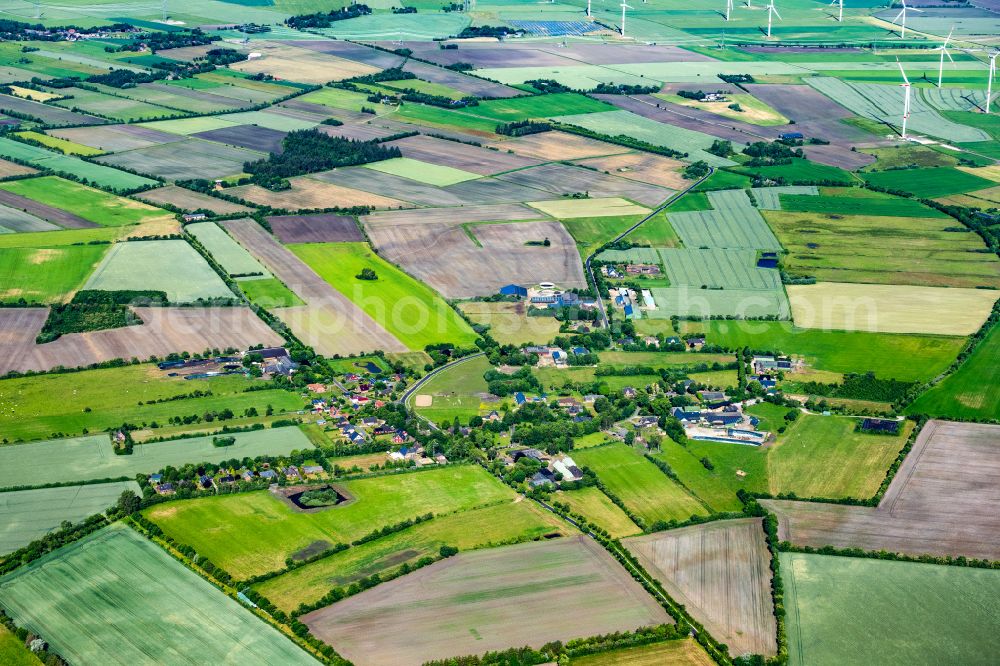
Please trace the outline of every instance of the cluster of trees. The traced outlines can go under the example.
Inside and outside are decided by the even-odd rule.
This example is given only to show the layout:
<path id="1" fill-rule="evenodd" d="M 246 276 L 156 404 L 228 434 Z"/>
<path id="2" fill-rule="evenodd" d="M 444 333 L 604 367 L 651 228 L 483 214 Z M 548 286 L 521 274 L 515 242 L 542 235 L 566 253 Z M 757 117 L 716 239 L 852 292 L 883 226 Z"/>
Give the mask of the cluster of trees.
<path id="1" fill-rule="evenodd" d="M 530 367 L 522 367 L 514 373 L 509 375 L 492 368 L 487 371 L 484 376 L 489 388 L 490 393 L 500 396 L 509 396 L 519 392 L 541 391 L 541 384 L 531 371 Z"/>
<path id="2" fill-rule="evenodd" d="M 651 94 L 659 92 L 661 86 L 653 85 L 647 86 L 624 84 L 615 84 L 602 82 L 589 92 L 596 94 L 629 95 L 638 95 Z"/>
<path id="3" fill-rule="evenodd" d="M 341 87 L 345 84 L 369 84 L 369 85 L 387 82 L 416 79 L 417 77 L 414 73 L 404 70 L 400 67 L 393 67 L 372 74 L 355 76 L 335 83 L 335 87 Z"/>
<path id="4" fill-rule="evenodd" d="M 914 383 L 900 381 L 893 379 L 884 379 L 878 378 L 871 372 L 862 374 L 850 373 L 845 375 L 840 384 L 825 384 L 817 382 L 805 382 L 800 384 L 800 390 L 805 393 L 819 396 L 894 403 L 903 399 Z"/>
<path id="5" fill-rule="evenodd" d="M 244 172 L 251 174 L 250 182 L 274 190 L 290 189 L 290 185 L 287 179 L 295 176 L 327 170 L 337 167 L 358 165 L 402 156 L 398 147 L 386 147 L 374 142 L 331 137 L 314 129 L 291 131 L 282 141 L 283 153 L 271 153 L 267 158 L 244 164 Z"/>
<path id="6" fill-rule="evenodd" d="M 288 17 L 284 23 L 293 28 L 303 30 L 313 28 L 326 28 L 335 22 L 371 14 L 372 10 L 368 5 L 358 3 L 328 12 L 319 12 Z"/>
<path id="7" fill-rule="evenodd" d="M 801 149 L 793 149 L 781 142 L 755 142 L 748 145 L 742 152 L 752 158 L 746 165 L 752 167 L 770 166 L 791 163 L 792 158 L 803 158 L 803 153 Z"/>
<path id="8" fill-rule="evenodd" d="M 748 74 L 717 74 L 718 78 L 727 83 L 733 84 L 754 83 L 754 79 L 752 75 Z"/>
<path id="9" fill-rule="evenodd" d="M 726 140 L 716 139 L 710 147 L 705 151 L 718 156 L 725 158 L 734 153 L 733 147 L 731 141 Z"/>
<path id="10" fill-rule="evenodd" d="M 683 178 L 691 180 L 696 180 L 706 176 L 711 172 L 711 168 L 703 159 L 686 166 L 683 172 Z"/>
<path id="11" fill-rule="evenodd" d="M 105 46 L 105 52 L 123 52 L 127 51 L 136 52 L 149 48 L 153 52 L 160 50 L 209 44 L 220 39 L 216 36 L 209 36 L 198 28 L 188 30 L 179 30 L 170 32 L 162 31 L 152 31 L 136 34 L 127 43 L 116 46 Z"/>
<path id="12" fill-rule="evenodd" d="M 69 303 L 52 305 L 47 318 L 36 340 L 38 344 L 54 341 L 64 334 L 111 329 L 142 324 L 142 320 L 127 306 L 132 305 L 167 305 L 167 293 L 160 291 L 107 291 L 83 290 L 78 292 Z"/>
<path id="13" fill-rule="evenodd" d="M 225 48 L 210 49 L 201 59 L 215 66 L 220 67 L 246 60 L 246 56 L 235 49 Z"/>
<path id="14" fill-rule="evenodd" d="M 494 26 L 484 25 L 482 26 L 470 26 L 465 28 L 459 33 L 458 38 L 463 39 L 485 37 L 496 38 L 500 39 L 510 35 L 524 34 L 525 31 L 515 29 L 505 26 Z"/>
<path id="15" fill-rule="evenodd" d="M 162 71 L 152 72 L 138 72 L 127 69 L 113 69 L 108 72 L 103 74 L 98 74 L 87 77 L 86 82 L 100 84 L 121 89 L 131 88 L 136 86 L 141 83 L 148 83 L 167 78 L 168 74 Z"/>
<path id="16" fill-rule="evenodd" d="M 496 133 L 508 136 L 517 137 L 550 131 L 552 128 L 551 124 L 543 122 L 537 122 L 529 120 L 525 120 L 508 123 L 497 124 Z"/>

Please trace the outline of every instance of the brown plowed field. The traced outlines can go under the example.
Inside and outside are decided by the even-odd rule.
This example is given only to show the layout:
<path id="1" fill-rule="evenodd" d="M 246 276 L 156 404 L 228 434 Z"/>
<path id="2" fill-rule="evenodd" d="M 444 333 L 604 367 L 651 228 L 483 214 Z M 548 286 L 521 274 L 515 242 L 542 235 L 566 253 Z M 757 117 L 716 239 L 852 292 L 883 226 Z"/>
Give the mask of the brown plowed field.
<path id="1" fill-rule="evenodd" d="M 779 537 L 796 545 L 849 547 L 900 552 L 912 555 L 958 555 L 995 560 L 1000 559 L 1000 426 L 931 420 L 924 428 L 877 508 L 790 501 L 764 500 L 765 505 L 779 517 Z"/>
<path id="2" fill-rule="evenodd" d="M 529 187 L 533 187 L 557 196 L 586 192 L 592 197 L 622 197 L 649 207 L 657 206 L 667 199 L 674 192 L 664 188 L 583 168 L 557 163 L 552 163 L 496 176 L 497 180 Z"/>
<path id="3" fill-rule="evenodd" d="M 776 654 L 776 627 L 770 588 L 771 581 L 770 556 L 766 546 L 761 518 L 715 522 L 625 539 L 621 542 L 637 557 L 644 568 L 660 582 L 674 599 L 683 605 L 718 640 L 727 645 L 733 657 L 747 652 L 769 656 Z"/>
<path id="4" fill-rule="evenodd" d="M 412 209 L 395 211 L 375 212 L 363 217 L 362 221 L 369 228 L 375 229 L 388 226 L 437 222 L 451 224 L 491 221 L 511 221 L 533 219 L 542 217 L 541 212 L 522 204 L 501 204 L 499 205 L 477 205 L 443 208 Z"/>
<path id="5" fill-rule="evenodd" d="M 251 125 L 240 125 L 232 127 L 222 128 L 198 133 L 191 135 L 206 140 L 268 153 L 282 153 L 282 142 L 287 133 L 279 130 Z"/>
<path id="6" fill-rule="evenodd" d="M 552 221 L 538 221 L 466 225 L 443 221 L 388 224 L 378 223 L 368 226 L 368 232 L 373 244 L 384 258 L 399 265 L 410 274 L 429 284 L 447 298 L 462 298 L 493 294 L 502 286 L 512 283 L 530 285 L 549 280 L 564 288 L 586 286 L 580 256 L 572 238 L 560 223 Z M 540 242 L 546 238 L 550 240 L 550 247 L 525 245 L 532 241 Z"/>
<path id="7" fill-rule="evenodd" d="M 55 341 L 41 345 L 34 344 L 48 313 L 47 308 L 14 308 L 0 309 L 0 347 L 5 351 L 0 357 L 0 375 L 13 371 L 45 371 L 58 366 L 77 367 L 119 358 L 127 359 L 166 355 L 175 352 L 201 352 L 207 349 L 232 347 L 243 350 L 254 344 L 281 345 L 282 339 L 249 309 L 244 307 L 188 308 L 163 307 L 159 308 L 134 308 L 144 325 L 100 331 L 64 335 Z"/>
<path id="8" fill-rule="evenodd" d="M 568 133 L 556 131 L 550 131 L 504 141 L 493 145 L 503 151 L 510 150 L 516 154 L 548 161 L 572 160 L 631 152 L 628 148 Z"/>
<path id="9" fill-rule="evenodd" d="M 58 208 L 47 205 L 5 190 L 0 190 L 0 204 L 24 211 L 34 216 L 66 228 L 95 228 L 101 226 L 95 223 Z"/>
<path id="10" fill-rule="evenodd" d="M 447 166 L 483 175 L 492 175 L 503 172 L 538 165 L 537 160 L 510 153 L 419 135 L 395 141 L 385 145 L 399 147 L 403 156 L 435 164 Z"/>
<path id="11" fill-rule="evenodd" d="M 332 214 L 320 214 L 316 215 L 290 216 L 275 216 L 266 218 L 275 236 L 283 243 L 354 242 L 364 242 L 364 237 L 354 219 L 350 217 Z"/>
<path id="12" fill-rule="evenodd" d="M 314 634 L 359 666 L 373 665 L 417 666 L 425 661 L 523 646 L 539 647 L 548 642 L 628 630 L 671 622 L 669 616 L 602 547 L 583 536 L 465 552 L 301 617 Z"/>
<path id="13" fill-rule="evenodd" d="M 185 137 L 160 131 L 155 129 L 129 125 L 110 125 L 98 127 L 77 127 L 53 130 L 47 131 L 51 135 L 102 150 L 109 152 L 116 152 L 150 147 L 156 145 L 184 140 Z"/>
<path id="14" fill-rule="evenodd" d="M 577 164 L 628 179 L 677 190 L 685 188 L 691 182 L 685 180 L 679 170 L 686 165 L 680 161 L 648 153 L 635 152 L 618 155 L 580 160 Z"/>
<path id="15" fill-rule="evenodd" d="M 298 335 L 318 352 L 325 355 L 360 353 L 381 349 L 392 352 L 409 351 L 406 347 L 362 310 L 323 280 L 305 264 L 253 220 L 233 220 L 221 223 L 236 240 L 255 256 L 277 277 L 306 302 L 306 306 L 276 309 L 275 313 Z"/>
<path id="16" fill-rule="evenodd" d="M 169 204 L 181 209 L 191 211 L 199 209 L 205 209 L 221 215 L 252 212 L 253 209 L 221 199 L 171 185 L 141 192 L 132 197 L 155 204 Z"/>
<path id="17" fill-rule="evenodd" d="M 241 186 L 229 189 L 227 193 L 247 201 L 264 206 L 291 211 L 340 207 L 367 206 L 375 208 L 392 208 L 406 205 L 405 202 L 352 188 L 324 182 L 308 177 L 296 177 L 289 179 L 292 189 L 276 192 L 254 185 Z"/>
<path id="18" fill-rule="evenodd" d="M 37 169 L 6 160 L 0 159 L 0 178 L 8 178 L 13 176 L 28 175 L 37 173 Z"/>

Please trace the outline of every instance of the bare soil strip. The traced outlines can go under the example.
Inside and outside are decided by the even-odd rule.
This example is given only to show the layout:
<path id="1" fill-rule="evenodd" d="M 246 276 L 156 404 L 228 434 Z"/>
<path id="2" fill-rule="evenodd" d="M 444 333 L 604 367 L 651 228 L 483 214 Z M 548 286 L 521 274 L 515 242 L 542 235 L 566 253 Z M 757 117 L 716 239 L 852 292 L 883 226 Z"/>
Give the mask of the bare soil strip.
<path id="1" fill-rule="evenodd" d="M 306 302 L 308 306 L 280 309 L 275 313 L 309 344 L 324 355 L 360 353 L 382 349 L 393 352 L 408 351 L 407 347 L 384 329 L 378 323 L 341 293 L 328 284 L 253 220 L 234 220 L 222 223 L 231 235 L 263 263 L 268 269 Z"/>

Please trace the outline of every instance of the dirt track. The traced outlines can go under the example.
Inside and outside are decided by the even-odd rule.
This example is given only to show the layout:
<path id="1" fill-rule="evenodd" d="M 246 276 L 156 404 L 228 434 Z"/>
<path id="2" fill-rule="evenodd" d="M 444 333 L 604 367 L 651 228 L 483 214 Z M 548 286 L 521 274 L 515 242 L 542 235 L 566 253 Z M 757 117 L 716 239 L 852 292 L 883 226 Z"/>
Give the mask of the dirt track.
<path id="1" fill-rule="evenodd" d="M 407 347 L 384 329 L 362 310 L 323 280 L 290 251 L 281 245 L 257 223 L 251 220 L 233 220 L 222 223 L 232 236 L 262 262 L 275 275 L 306 302 L 307 306 L 277 309 L 275 313 L 319 353 L 326 355 L 359 353 L 382 349 L 388 351 L 408 351 Z"/>
<path id="2" fill-rule="evenodd" d="M 1000 559 L 1000 426 L 928 421 L 878 507 L 857 507 L 807 502 L 767 500 L 762 502 L 779 517 L 779 536 L 797 545 L 849 547 L 859 547 L 869 550 L 886 550 L 910 554 L 957 555 L 995 560 Z"/>
<path id="3" fill-rule="evenodd" d="M 166 355 L 175 352 L 200 352 L 212 348 L 224 349 L 228 347 L 245 349 L 254 344 L 278 345 L 283 339 L 246 307 L 187 308 L 166 307 L 162 308 L 134 308 L 145 324 L 110 330 L 63 335 L 54 342 L 36 346 L 35 339 L 48 314 L 47 308 L 0 308 L 0 347 L 6 351 L 0 358 L 0 375 L 13 371 L 44 371 L 58 366 L 77 367 L 119 358 L 127 359 Z"/>

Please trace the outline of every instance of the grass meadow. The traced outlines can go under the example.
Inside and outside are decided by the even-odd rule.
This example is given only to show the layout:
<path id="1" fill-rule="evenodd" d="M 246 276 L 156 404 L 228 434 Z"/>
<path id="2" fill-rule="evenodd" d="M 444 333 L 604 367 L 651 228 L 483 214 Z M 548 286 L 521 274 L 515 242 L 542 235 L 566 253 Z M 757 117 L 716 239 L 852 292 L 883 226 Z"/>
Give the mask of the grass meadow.
<path id="1" fill-rule="evenodd" d="M 78 435 L 87 431 L 100 432 L 123 423 L 146 424 L 157 421 L 164 425 L 170 416 L 197 414 L 229 408 L 238 414 L 252 406 L 262 413 L 269 404 L 278 412 L 300 409 L 304 401 L 297 395 L 281 389 L 245 392 L 245 388 L 262 385 L 263 380 L 251 380 L 239 375 L 216 377 L 201 383 L 167 377 L 151 363 L 114 368 L 91 370 L 66 374 L 54 374 L 0 380 L 0 431 L 4 442 L 50 438 L 55 433 Z M 176 396 L 187 395 L 196 390 L 210 390 L 213 395 L 198 398 L 176 399 Z"/>
<path id="2" fill-rule="evenodd" d="M 615 650 L 594 655 L 578 657 L 573 659 L 574 666 L 713 666 L 715 663 L 698 643 L 692 637 L 687 639 L 671 641 Z"/>
<path id="3" fill-rule="evenodd" d="M 155 545 L 119 522 L 45 556 L 0 579 L 0 602 L 17 623 L 39 633 L 59 654 L 72 663 L 98 663 L 112 660 L 135 664 L 153 661 L 174 663 L 244 661 L 289 664 L 316 664 L 315 660 L 286 637 Z"/>
<path id="4" fill-rule="evenodd" d="M 102 226 L 118 226 L 136 224 L 155 218 L 172 217 L 170 212 L 136 201 L 120 197 L 71 181 L 54 176 L 42 176 L 42 177 L 18 180 L 0 184 L 0 188 L 53 207 L 65 210 Z"/>
<path id="5" fill-rule="evenodd" d="M 513 541 L 530 540 L 553 534 L 566 534 L 570 527 L 532 502 L 505 502 L 442 516 L 322 559 L 254 586 L 256 590 L 286 612 L 294 611 L 300 604 L 312 604 L 333 587 L 346 586 L 364 577 L 378 573 L 383 575 L 406 563 L 413 564 L 423 556 L 436 557 L 441 546 L 450 545 L 464 551 Z"/>
<path id="6" fill-rule="evenodd" d="M 608 531 L 613 538 L 621 538 L 641 533 L 641 529 L 615 504 L 599 489 L 595 487 L 589 487 L 576 490 L 560 492 L 554 496 L 555 500 L 569 505 L 572 512 L 582 515 L 590 521 Z"/>
<path id="7" fill-rule="evenodd" d="M 284 568 L 286 558 L 316 543 L 332 545 L 357 539 L 374 530 L 428 513 L 443 514 L 513 499 L 514 493 L 479 466 L 465 465 L 342 482 L 337 485 L 354 499 L 350 502 L 315 513 L 303 513 L 292 509 L 290 504 L 265 491 L 238 495 L 226 495 L 157 505 L 146 510 L 145 515 L 178 542 L 186 543 L 239 580 Z"/>
<path id="8" fill-rule="evenodd" d="M 30 651 L 16 635 L 11 632 L 4 626 L 0 626 L 0 662 L 8 666 L 41 666 L 42 662 Z"/>
<path id="9" fill-rule="evenodd" d="M 937 417 L 960 419 L 991 420 L 1000 419 L 1000 326 L 994 325 L 986 337 L 956 371 L 915 400 L 906 410 L 908 414 L 926 414 Z"/>
<path id="10" fill-rule="evenodd" d="M 411 403 L 417 413 L 437 423 L 451 423 L 456 416 L 463 423 L 467 423 L 470 418 L 480 414 L 480 407 L 482 400 L 479 394 L 488 393 L 488 386 L 482 375 L 491 367 L 487 357 L 477 357 L 451 367 L 438 373 L 419 389 L 416 396 L 430 396 L 432 403 L 428 406 L 421 406 L 423 399 L 416 397 Z"/>
<path id="11" fill-rule="evenodd" d="M 922 198 L 933 198 L 968 192 L 993 186 L 993 182 L 960 170 L 946 167 L 933 167 L 931 168 L 905 169 L 865 173 L 861 176 L 870 184 L 889 189 L 903 191 Z"/>
<path id="12" fill-rule="evenodd" d="M 16 302 L 23 298 L 28 302 L 49 303 L 64 301 L 84 283 L 98 265 L 108 249 L 108 245 L 83 245 L 78 246 L 44 247 L 0 247 L 0 302 Z M 21 234 L 10 234 L 17 237 Z"/>
<path id="13" fill-rule="evenodd" d="M 212 222 L 186 225 L 185 230 L 201 243 L 230 276 L 235 275 L 259 274 L 263 277 L 267 278 L 271 276 L 267 269 L 219 226 Z"/>
<path id="14" fill-rule="evenodd" d="M 241 280 L 237 282 L 240 289 L 254 304 L 267 309 L 303 305 L 303 301 L 277 278 L 259 278 L 261 279 Z"/>
<path id="15" fill-rule="evenodd" d="M 105 433 L 73 438 L 55 439 L 0 447 L 0 460 L 3 464 L 0 474 L 0 488 L 17 486 L 25 483 L 42 484 L 104 479 L 133 478 L 138 474 L 154 473 L 168 466 L 176 467 L 189 463 L 219 463 L 226 460 L 284 455 L 296 450 L 308 450 L 313 446 L 302 431 L 294 427 L 234 433 L 235 443 L 227 447 L 214 447 L 211 435 L 159 442 L 137 444 L 132 455 L 118 455 L 114 453 L 109 436 Z"/>
<path id="16" fill-rule="evenodd" d="M 868 434 L 855 432 L 858 419 L 834 416 L 801 415 L 778 440 L 778 444 L 769 453 L 768 465 L 771 493 L 794 493 L 800 497 L 851 498 L 866 499 L 874 495 L 885 477 L 885 473 L 902 448 L 913 426 L 911 421 L 904 422 L 897 436 Z"/>
<path id="17" fill-rule="evenodd" d="M 984 569 L 781 552 L 780 561 L 787 610 L 789 661 L 790 666 L 859 666 L 872 663 L 893 664 L 988 663 L 1000 647 L 1000 634 L 992 630 L 1000 620 L 995 600 L 1000 590 L 1000 572 Z"/>
<path id="18" fill-rule="evenodd" d="M 525 306 L 519 303 L 487 302 L 470 301 L 461 303 L 458 308 L 475 323 L 490 327 L 489 334 L 502 344 L 526 345 L 524 344 L 546 344 L 559 334 L 560 322 L 553 317 L 537 317 L 524 314 Z"/>
<path id="19" fill-rule="evenodd" d="M 766 486 L 766 451 L 753 446 L 743 446 L 691 440 L 686 448 L 668 439 L 663 440 L 660 453 L 653 454 L 655 458 L 668 464 L 687 488 L 715 511 L 740 511 L 742 506 L 735 493 L 740 489 L 755 490 Z M 714 469 L 708 470 L 702 462 L 703 457 L 711 461 Z M 744 475 L 738 475 L 737 470 L 743 471 Z"/>
<path id="20" fill-rule="evenodd" d="M 617 496 L 632 512 L 648 524 L 661 520 L 665 521 L 674 520 L 683 521 L 697 514 L 707 514 L 707 509 L 636 450 L 623 444 L 613 444 L 574 452 L 573 457 L 577 464 L 592 469 L 610 492 Z"/>
<path id="21" fill-rule="evenodd" d="M 433 290 L 377 256 L 366 243 L 313 243 L 288 245 L 290 249 L 332 286 L 352 301 L 412 350 L 420 350 L 433 343 L 450 342 L 460 346 L 471 345 L 477 337 L 467 323 Z M 366 268 L 375 270 L 377 280 L 361 280 L 356 277 Z"/>

